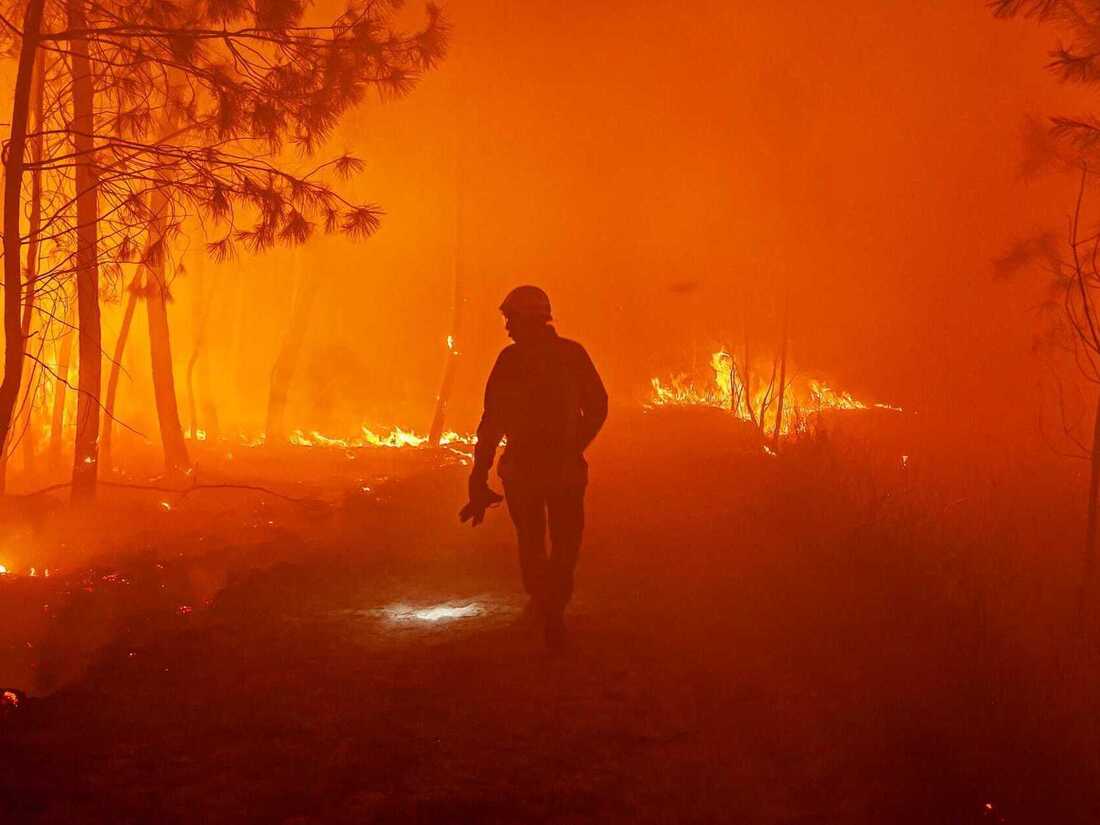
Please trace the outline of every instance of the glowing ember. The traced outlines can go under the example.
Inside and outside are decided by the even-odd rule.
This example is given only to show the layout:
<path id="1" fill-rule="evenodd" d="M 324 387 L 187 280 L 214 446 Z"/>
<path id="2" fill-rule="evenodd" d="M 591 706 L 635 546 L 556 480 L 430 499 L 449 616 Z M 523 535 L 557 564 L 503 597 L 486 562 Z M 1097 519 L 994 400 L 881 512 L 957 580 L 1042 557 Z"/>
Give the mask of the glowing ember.
<path id="1" fill-rule="evenodd" d="M 484 611 L 482 607 L 474 602 L 465 605 L 442 604 L 418 608 L 403 604 L 392 605 L 383 609 L 383 613 L 390 622 L 399 623 L 421 622 L 434 623 L 451 621 L 481 615 Z"/>
<path id="2" fill-rule="evenodd" d="M 706 406 L 730 410 L 738 419 L 751 423 L 765 433 L 774 433 L 780 392 L 775 364 L 748 374 L 730 353 L 723 350 L 713 354 L 710 360 L 711 382 L 701 389 L 686 375 L 678 375 L 664 380 L 655 377 L 651 379 L 652 392 L 646 407 L 677 406 Z M 885 404 L 866 404 L 856 399 L 850 393 L 833 390 L 825 381 L 788 379 L 785 384 L 780 432 L 785 436 L 808 430 L 810 418 L 828 410 L 863 410 L 873 407 L 894 410 L 901 409 Z"/>
<path id="3" fill-rule="evenodd" d="M 6 575 L 8 574 L 8 570 L 5 565 L 0 564 L 0 575 Z"/>

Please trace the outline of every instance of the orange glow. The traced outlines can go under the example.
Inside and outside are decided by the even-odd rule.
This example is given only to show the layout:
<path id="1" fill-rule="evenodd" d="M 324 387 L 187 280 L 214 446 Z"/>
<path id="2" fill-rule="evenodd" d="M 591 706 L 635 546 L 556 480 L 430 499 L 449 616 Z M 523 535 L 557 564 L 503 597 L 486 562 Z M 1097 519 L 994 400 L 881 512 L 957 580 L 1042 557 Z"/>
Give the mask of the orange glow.
<path id="1" fill-rule="evenodd" d="M 6 746 L 0 796 L 35 821 L 258 822 L 454 821 L 1063 823 L 1100 812 L 1096 685 L 1100 669 L 1100 114 L 1100 0 L 502 2 L 498 0 L 137 0 L 18 0 L 0 14 L 3 360 L 0 395 L 0 738 Z"/>
<path id="2" fill-rule="evenodd" d="M 186 217 L 166 254 L 171 296 L 168 312 L 178 416 L 189 447 L 231 446 L 272 446 L 409 448 L 426 444 L 445 360 L 456 365 L 443 442 L 465 447 L 478 420 L 484 377 L 506 339 L 497 306 L 508 289 L 523 281 L 539 283 L 551 294 L 561 333 L 585 341 L 617 405 L 648 393 L 650 404 L 708 403 L 750 420 L 762 406 L 771 364 L 760 363 L 747 400 L 735 388 L 663 375 L 692 343 L 684 330 L 738 330 L 773 342 L 781 296 L 789 293 L 791 320 L 808 376 L 836 375 L 910 409 L 957 408 L 963 395 L 984 401 L 969 408 L 992 419 L 1034 420 L 1018 397 L 1037 385 L 1011 380 L 1030 351 L 1031 330 L 996 321 L 1035 297 L 987 288 L 990 261 L 1064 207 L 1065 185 L 1055 178 L 1020 179 L 1026 149 L 1014 135 L 1025 114 L 1074 109 L 1075 93 L 1042 72 L 1049 32 L 993 22 L 982 7 L 904 10 L 863 0 L 843 22 L 823 8 L 808 8 L 795 20 L 764 5 L 750 9 L 707 3 L 695 15 L 663 2 L 625 16 L 606 4 L 559 16 L 526 4 L 503 14 L 491 4 L 464 1 L 446 10 L 458 45 L 399 102 L 369 100 L 346 113 L 317 152 L 317 163 L 347 151 L 366 160 L 368 170 L 340 190 L 385 209 L 379 233 L 365 240 L 315 232 L 306 243 L 217 262 L 207 254 L 204 224 Z M 76 378 L 71 283 L 43 285 L 29 340 L 34 383 L 8 470 L 16 490 L 56 482 L 71 464 L 77 393 L 56 391 Z M 141 295 L 121 357 L 110 460 L 100 459 L 99 473 L 133 472 L 162 439 L 155 407 L 146 301 Z M 286 398 L 285 424 L 276 437 L 267 417 L 273 364 L 294 320 L 299 295 L 313 297 Z M 789 434 L 809 412 L 875 406 L 829 381 L 794 380 L 780 430 Z M 101 291 L 105 377 L 113 363 L 135 267 L 103 267 Z M 603 70 L 545 60 L 563 42 L 606 58 Z M 452 324 L 454 271 L 466 272 L 460 326 Z M 669 67 L 650 60 L 653 47 L 682 44 Z M 934 37 L 944 44 L 939 61 L 930 61 L 920 44 Z M 52 246 L 42 251 L 44 269 L 70 253 Z M 414 2 L 399 22 L 415 27 L 424 10 Z M 866 43 L 871 50 L 825 47 L 838 40 Z M 774 427 L 774 404 L 768 404 L 761 426 Z M 912 226 L 922 226 L 922 243 L 911 243 Z M 926 335 L 930 319 L 946 334 Z M 945 101 L 942 77 L 954 77 Z M 291 150 L 279 162 L 301 163 Z"/>

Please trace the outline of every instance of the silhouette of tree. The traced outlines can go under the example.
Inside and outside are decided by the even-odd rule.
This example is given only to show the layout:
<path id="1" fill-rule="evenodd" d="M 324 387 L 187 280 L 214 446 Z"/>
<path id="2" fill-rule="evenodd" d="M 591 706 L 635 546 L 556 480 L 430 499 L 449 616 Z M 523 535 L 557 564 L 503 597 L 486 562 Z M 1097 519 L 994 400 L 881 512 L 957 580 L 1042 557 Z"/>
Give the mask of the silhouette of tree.
<path id="1" fill-rule="evenodd" d="M 11 121 L 11 134 L 4 153 L 5 174 L 3 194 L 3 225 L 4 277 L 5 291 L 3 317 L 5 339 L 4 376 L 0 386 L 0 445 L 6 439 L 23 376 L 24 345 L 20 312 L 22 295 L 21 207 L 28 125 L 31 107 L 31 89 L 45 0 L 29 0 L 23 17 L 22 40 L 19 52 Z"/>
<path id="2" fill-rule="evenodd" d="M 1091 383 L 1100 385 L 1100 271 L 1100 232 L 1083 227 L 1087 189 L 1100 146 L 1100 120 L 1090 115 L 1075 116 L 1053 115 L 1051 119 L 1051 133 L 1080 162 L 1081 178 L 1064 253 L 1059 251 L 1051 236 L 1045 234 L 1018 245 L 998 262 L 998 274 L 1008 274 L 1032 263 L 1041 263 L 1052 276 L 1053 305 L 1060 309 L 1061 321 L 1053 323 L 1047 341 L 1070 352 L 1080 374 Z M 997 18 L 1026 17 L 1055 26 L 1068 39 L 1053 50 L 1047 68 L 1064 82 L 1100 88 L 1100 0 L 992 0 L 989 5 Z M 1066 424 L 1063 405 L 1063 427 L 1091 462 L 1081 603 L 1083 609 L 1090 609 L 1094 599 L 1097 542 L 1100 537 L 1100 397 L 1098 399 L 1090 445 L 1078 438 Z"/>
<path id="3" fill-rule="evenodd" d="M 18 209 L 24 168 L 50 176 L 66 196 L 43 221 L 38 242 L 52 242 L 55 263 L 44 277 L 75 280 L 80 352 L 79 405 L 73 479 L 74 499 L 93 495 L 97 470 L 102 342 L 98 316 L 101 277 L 118 291 L 125 264 L 141 267 L 148 283 L 151 332 L 164 344 L 152 360 L 161 379 L 157 403 L 169 467 L 186 463 L 182 442 L 167 346 L 168 267 L 171 245 L 189 215 L 206 235 L 208 253 L 217 260 L 307 241 L 317 228 L 365 239 L 379 226 L 380 207 L 346 201 L 333 186 L 362 169 L 357 159 L 344 155 L 295 172 L 286 157 L 292 149 L 302 158 L 317 152 L 344 113 L 375 91 L 383 100 L 403 95 L 443 56 L 447 27 L 437 7 L 428 4 L 426 25 L 411 34 L 394 31 L 390 24 L 396 4 L 390 0 L 357 0 L 326 24 L 305 20 L 306 6 L 298 0 L 30 0 L 23 29 L 27 36 L 5 21 L 20 41 L 20 73 L 41 47 L 68 68 L 69 78 L 49 85 L 53 116 L 40 130 L 49 144 L 42 161 L 25 161 L 25 136 L 13 129 L 6 166 L 5 203 L 14 202 L 13 219 L 5 215 L 5 245 L 19 252 Z M 22 334 L 7 334 L 4 389 L 0 388 L 0 440 L 7 442 L 25 348 Z M 30 68 L 18 77 L 15 124 L 28 122 Z M 5 296 L 5 324 L 14 330 L 19 314 L 19 294 Z M 39 28 L 32 13 L 36 5 L 43 24 Z M 6 255 L 6 270 L 19 255 Z M 20 280 L 6 271 L 7 284 Z"/>

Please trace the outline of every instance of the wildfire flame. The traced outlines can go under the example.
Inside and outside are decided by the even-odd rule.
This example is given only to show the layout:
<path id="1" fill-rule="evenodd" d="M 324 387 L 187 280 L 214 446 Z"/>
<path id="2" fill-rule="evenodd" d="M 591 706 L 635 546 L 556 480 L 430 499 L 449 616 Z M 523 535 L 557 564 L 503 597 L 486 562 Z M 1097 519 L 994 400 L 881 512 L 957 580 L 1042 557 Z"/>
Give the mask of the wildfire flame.
<path id="1" fill-rule="evenodd" d="M 710 384 L 700 389 L 689 376 L 681 374 L 664 380 L 656 377 L 651 379 L 652 391 L 646 407 L 689 406 L 706 406 L 729 410 L 739 419 L 751 423 L 766 433 L 774 433 L 778 412 L 780 391 L 774 369 L 760 370 L 746 378 L 744 369 L 728 351 L 720 350 L 711 356 L 709 366 L 713 376 Z M 812 417 L 826 410 L 862 410 L 871 407 L 895 410 L 899 408 L 884 404 L 867 404 L 856 399 L 850 393 L 833 390 L 826 382 L 817 380 L 786 380 L 783 392 L 783 407 L 779 433 L 784 436 L 806 431 Z"/>
<path id="2" fill-rule="evenodd" d="M 348 450 L 372 447 L 398 448 L 427 446 L 430 440 L 428 436 L 396 426 L 387 432 L 376 431 L 366 426 L 361 426 L 359 434 L 352 436 L 337 436 L 325 434 L 317 430 L 295 429 L 288 435 L 287 444 L 300 447 L 328 447 Z M 453 448 L 457 445 L 473 445 L 476 441 L 476 435 L 447 431 L 441 435 L 440 446 Z M 251 435 L 239 432 L 237 442 L 242 446 L 249 448 L 261 447 L 267 442 L 266 434 Z M 203 441 L 208 439 L 207 433 L 200 429 L 196 440 Z M 192 439 L 189 429 L 185 434 L 185 438 Z"/>
<path id="3" fill-rule="evenodd" d="M 314 430 L 307 432 L 299 429 L 292 432 L 289 438 L 291 445 L 307 447 L 336 447 L 346 449 L 356 449 L 370 446 L 394 448 L 409 447 L 421 447 L 428 443 L 429 437 L 398 427 L 392 428 L 389 433 L 379 434 L 364 425 L 359 436 L 349 438 L 331 437 Z M 474 436 L 464 435 L 449 430 L 441 436 L 440 445 L 445 446 L 456 444 L 472 444 L 475 440 Z"/>

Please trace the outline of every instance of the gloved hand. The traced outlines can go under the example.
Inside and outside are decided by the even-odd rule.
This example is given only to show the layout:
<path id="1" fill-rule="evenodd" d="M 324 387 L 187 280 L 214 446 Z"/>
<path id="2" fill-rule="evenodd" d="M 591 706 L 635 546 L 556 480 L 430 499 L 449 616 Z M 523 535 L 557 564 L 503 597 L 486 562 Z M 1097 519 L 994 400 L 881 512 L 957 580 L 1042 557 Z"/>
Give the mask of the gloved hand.
<path id="1" fill-rule="evenodd" d="M 487 483 L 487 479 L 479 474 L 472 474 L 469 481 L 469 500 L 459 513 L 460 522 L 472 521 L 472 526 L 476 527 L 483 521 L 487 508 L 498 505 L 504 498 L 489 488 Z"/>

